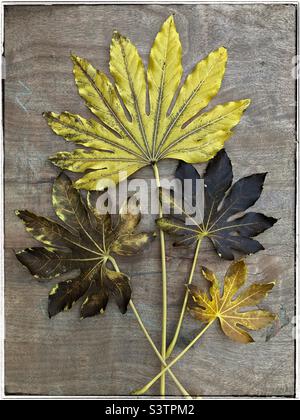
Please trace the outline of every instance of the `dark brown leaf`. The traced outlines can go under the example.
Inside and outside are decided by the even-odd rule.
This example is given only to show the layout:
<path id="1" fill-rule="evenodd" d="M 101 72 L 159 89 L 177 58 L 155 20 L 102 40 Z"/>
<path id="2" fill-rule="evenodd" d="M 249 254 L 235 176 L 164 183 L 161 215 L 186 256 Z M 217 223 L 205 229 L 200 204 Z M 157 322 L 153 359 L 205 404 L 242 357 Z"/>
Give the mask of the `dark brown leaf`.
<path id="1" fill-rule="evenodd" d="M 221 150 L 208 165 L 204 178 L 205 190 L 205 206 L 203 222 L 199 224 L 195 223 L 190 225 L 186 224 L 182 217 L 163 217 L 156 222 L 160 228 L 179 237 L 176 246 L 188 246 L 205 237 L 210 238 L 219 256 L 229 260 L 234 259 L 233 251 L 238 251 L 244 254 L 253 254 L 264 249 L 260 243 L 252 238 L 272 227 L 277 220 L 260 213 L 249 212 L 241 216 L 242 213 L 255 204 L 261 195 L 266 174 L 255 174 L 241 179 L 231 186 L 233 177 L 231 163 L 225 151 Z M 177 175 L 182 182 L 186 176 L 190 176 L 194 183 L 199 174 L 188 165 L 181 162 Z M 185 213 L 185 217 L 192 217 Z"/>
<path id="2" fill-rule="evenodd" d="M 81 312 L 83 318 L 101 313 L 105 310 L 109 295 L 114 296 L 122 313 L 125 313 L 131 294 L 127 276 L 112 272 L 106 267 L 110 260 L 112 251 L 120 255 L 131 256 L 142 250 L 153 240 L 153 233 L 141 233 L 135 234 L 134 230 L 139 223 L 141 217 L 140 212 L 133 208 L 132 204 L 123 206 L 115 226 L 113 226 L 110 214 L 99 212 L 95 205 L 97 200 L 93 193 L 88 194 L 86 206 L 78 190 L 73 187 L 70 179 L 64 174 L 60 174 L 54 182 L 53 193 L 53 205 L 57 215 L 67 227 L 61 225 L 49 219 L 38 216 L 28 211 L 16 211 L 17 216 L 24 222 L 27 231 L 33 235 L 35 239 L 47 245 L 47 247 L 37 247 L 26 249 L 17 253 L 17 258 L 35 277 L 50 279 L 71 271 L 75 269 L 80 270 L 80 275 L 76 278 L 61 282 L 52 289 L 49 296 L 49 316 L 52 317 L 61 311 L 70 309 L 77 300 L 87 293 Z"/>

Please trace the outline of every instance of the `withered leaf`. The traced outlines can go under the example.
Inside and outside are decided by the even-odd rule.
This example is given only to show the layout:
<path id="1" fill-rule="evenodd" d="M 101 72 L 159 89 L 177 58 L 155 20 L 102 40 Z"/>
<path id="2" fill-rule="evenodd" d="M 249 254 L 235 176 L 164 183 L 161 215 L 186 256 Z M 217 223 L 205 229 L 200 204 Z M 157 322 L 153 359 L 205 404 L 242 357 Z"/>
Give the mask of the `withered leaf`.
<path id="1" fill-rule="evenodd" d="M 86 59 L 72 55 L 75 81 L 80 95 L 96 119 L 89 119 L 67 112 L 60 113 L 48 112 L 44 114 L 52 131 L 74 144 L 86 147 L 77 149 L 71 152 L 60 152 L 50 158 L 53 163 L 61 168 L 80 173 L 88 172 L 75 182 L 76 188 L 91 190 L 101 190 L 107 187 L 108 179 L 118 183 L 142 168 L 167 158 L 183 160 L 190 163 L 206 162 L 216 154 L 230 137 L 233 129 L 239 122 L 251 100 L 245 99 L 221 104 L 204 113 L 200 113 L 218 93 L 225 71 L 227 59 L 227 50 L 223 47 L 212 52 L 203 60 L 197 64 L 180 87 L 183 72 L 182 65 L 182 47 L 172 15 L 164 23 L 155 39 L 150 52 L 147 73 L 136 47 L 126 38 L 115 31 L 111 42 L 109 67 L 114 83 L 102 72 L 94 68 Z M 146 104 L 149 95 L 149 110 Z"/>
<path id="2" fill-rule="evenodd" d="M 32 275 L 38 278 L 50 279 L 73 270 L 79 270 L 80 274 L 76 277 L 56 284 L 50 292 L 48 309 L 50 318 L 63 310 L 69 310 L 77 300 L 85 296 L 81 309 L 81 314 L 83 318 L 101 313 L 105 310 L 109 297 L 113 295 L 121 312 L 125 314 L 131 295 L 131 290 L 128 277 L 122 273 L 116 273 L 108 268 L 109 260 L 114 254 L 129 256 L 141 251 L 154 239 L 154 234 L 142 232 L 138 233 L 133 233 L 140 221 L 141 216 L 139 211 L 130 200 L 122 206 L 117 222 L 114 224 L 109 213 L 97 210 L 95 193 L 88 193 L 87 206 L 79 193 L 72 185 L 72 181 L 62 172 L 54 182 L 52 195 L 55 212 L 65 226 L 44 217 L 38 216 L 26 210 L 19 210 L 15 212 L 23 222 L 27 231 L 38 241 L 44 243 L 47 247 L 36 247 L 26 249 L 15 254 L 19 261 L 28 268 Z"/>
<path id="3" fill-rule="evenodd" d="M 184 219 L 190 215 L 164 217 L 157 220 L 157 224 L 163 230 L 180 238 L 174 245 L 181 246 L 188 246 L 193 244 L 201 238 L 208 237 L 212 242 L 219 256 L 228 260 L 234 260 L 233 251 L 238 251 L 244 254 L 252 254 L 264 249 L 260 243 L 252 238 L 270 228 L 276 223 L 277 219 L 255 212 L 251 212 L 241 215 L 259 199 L 262 191 L 266 173 L 255 174 L 241 179 L 232 185 L 233 175 L 231 162 L 225 150 L 221 150 L 208 164 L 204 177 L 204 184 L 205 188 L 204 195 L 204 215 L 202 224 L 193 223 L 187 225 Z M 191 179 L 195 182 L 199 177 L 198 172 L 189 164 L 181 163 L 176 175 L 180 180 Z M 170 198 L 162 194 L 162 199 L 169 199 L 171 206 L 175 205 Z"/>
<path id="4" fill-rule="evenodd" d="M 194 303 L 189 305 L 189 310 L 193 317 L 204 323 L 209 323 L 215 320 L 219 320 L 222 329 L 225 335 L 235 341 L 246 344 L 255 341 L 244 328 L 255 331 L 264 328 L 275 320 L 276 316 L 268 311 L 262 310 L 245 310 L 248 308 L 258 305 L 268 294 L 273 288 L 275 284 L 274 282 L 262 284 L 254 284 L 244 291 L 240 291 L 247 279 L 247 267 L 244 261 L 240 260 L 231 264 L 224 279 L 223 293 L 215 274 L 206 267 L 202 267 L 202 275 L 211 283 L 210 296 L 194 285 L 189 285 L 188 288 Z"/>

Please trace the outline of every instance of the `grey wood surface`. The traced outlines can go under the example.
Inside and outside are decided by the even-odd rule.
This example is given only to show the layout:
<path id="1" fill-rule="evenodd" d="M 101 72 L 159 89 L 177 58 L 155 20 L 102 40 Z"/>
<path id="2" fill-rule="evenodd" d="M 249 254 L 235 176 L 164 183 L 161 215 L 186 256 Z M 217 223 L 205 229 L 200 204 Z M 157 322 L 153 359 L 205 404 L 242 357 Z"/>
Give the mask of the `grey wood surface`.
<path id="1" fill-rule="evenodd" d="M 79 306 L 50 320 L 47 316 L 47 295 L 51 284 L 36 282 L 14 257 L 14 251 L 35 244 L 14 214 L 14 209 L 27 208 L 39 214 L 52 216 L 50 190 L 57 171 L 46 159 L 50 155 L 69 146 L 50 131 L 42 117 L 42 111 L 49 110 L 60 112 L 66 110 L 88 116 L 88 112 L 76 92 L 69 55 L 70 51 L 85 57 L 104 71 L 108 70 L 109 46 L 112 31 L 116 29 L 125 34 L 137 45 L 145 61 L 155 35 L 165 18 L 173 12 L 183 45 L 183 60 L 185 71 L 190 71 L 195 63 L 221 44 L 229 49 L 229 59 L 226 76 L 220 92 L 213 104 L 250 97 L 252 104 L 226 148 L 233 163 L 235 179 L 255 172 L 268 171 L 265 189 L 255 208 L 281 220 L 274 227 L 259 238 L 267 250 L 247 259 L 250 266 L 250 282 L 277 277 L 278 285 L 264 305 L 280 313 L 281 325 L 255 334 L 256 343 L 244 347 L 229 341 L 216 326 L 207 332 L 200 344 L 190 351 L 183 360 L 174 367 L 174 372 L 194 395 L 288 396 L 294 394 L 294 347 L 292 319 L 294 314 L 294 270 L 295 112 L 295 81 L 292 76 L 295 41 L 296 8 L 292 5 L 187 5 L 7 6 L 5 12 L 5 55 L 7 64 L 5 86 L 5 240 L 6 390 L 7 394 L 62 395 L 127 395 L 157 373 L 159 364 L 130 311 L 123 317 L 111 302 L 104 316 L 79 321 Z M 159 245 L 158 240 L 147 255 L 120 262 L 122 270 L 132 276 L 133 297 L 145 323 L 156 343 L 160 346 L 161 288 Z M 174 250 L 168 237 L 167 251 L 169 295 L 168 333 L 170 339 L 175 325 L 192 256 L 192 250 Z M 210 244 L 205 243 L 200 259 L 201 263 L 213 268 L 219 275 L 223 275 L 228 265 L 217 257 Z M 199 324 L 187 317 L 177 352 L 198 332 Z M 170 175 L 175 165 L 165 161 L 160 167 L 163 174 Z M 168 381 L 168 395 L 177 395 L 177 389 Z M 151 178 L 151 171 L 146 168 L 142 175 Z M 151 395 L 158 394 L 158 386 L 151 388 Z M 149 228 L 152 222 L 146 218 L 144 222 Z M 201 282 L 198 265 L 196 279 Z"/>

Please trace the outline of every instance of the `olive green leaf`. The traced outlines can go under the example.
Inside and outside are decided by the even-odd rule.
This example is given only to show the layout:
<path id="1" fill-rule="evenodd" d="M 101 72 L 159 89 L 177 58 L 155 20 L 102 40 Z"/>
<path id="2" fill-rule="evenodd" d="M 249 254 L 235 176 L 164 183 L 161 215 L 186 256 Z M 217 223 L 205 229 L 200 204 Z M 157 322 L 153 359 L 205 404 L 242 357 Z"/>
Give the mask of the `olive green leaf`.
<path id="1" fill-rule="evenodd" d="M 241 179 L 232 185 L 233 176 L 231 162 L 225 151 L 221 150 L 208 164 L 204 177 L 205 190 L 204 195 L 204 209 L 203 222 L 199 224 L 188 214 L 182 210 L 182 215 L 165 217 L 158 219 L 157 224 L 163 230 L 178 237 L 177 246 L 188 246 L 192 245 L 201 238 L 208 237 L 212 242 L 219 256 L 228 260 L 234 260 L 233 250 L 239 251 L 244 254 L 252 254 L 264 249 L 260 243 L 252 238 L 270 228 L 278 221 L 274 218 L 260 213 L 252 212 L 240 215 L 250 207 L 254 205 L 261 195 L 266 174 L 255 174 Z M 176 175 L 183 183 L 186 178 L 194 181 L 200 177 L 195 168 L 189 164 L 180 163 Z M 167 200 L 172 207 L 176 206 L 174 200 L 161 192 L 162 200 Z M 191 219 L 191 224 L 186 224 L 185 218 Z"/>
<path id="2" fill-rule="evenodd" d="M 182 47 L 172 15 L 164 23 L 151 48 L 147 73 L 136 47 L 128 39 L 116 32 L 113 35 L 110 51 L 110 72 L 114 83 L 103 73 L 93 67 L 86 59 L 73 55 L 74 75 L 79 94 L 97 119 L 89 119 L 67 112 L 60 113 L 48 112 L 44 114 L 50 127 L 56 134 L 77 145 L 84 146 L 71 152 L 60 152 L 50 158 L 53 163 L 61 168 L 80 173 L 88 172 L 74 183 L 77 189 L 100 190 L 106 188 L 111 181 L 118 183 L 142 168 L 166 158 L 179 159 L 189 163 L 196 163 L 208 161 L 221 149 L 232 134 L 232 130 L 239 122 L 243 113 L 250 103 L 249 99 L 235 101 L 218 105 L 208 112 L 200 113 L 219 91 L 225 71 L 227 59 L 227 52 L 224 46 L 214 51 L 196 65 L 179 89 L 183 73 L 182 64 Z"/>
<path id="3" fill-rule="evenodd" d="M 247 344 L 254 341 L 252 337 L 246 332 L 244 328 L 251 330 L 258 330 L 264 328 L 275 320 L 276 316 L 268 311 L 262 310 L 249 310 L 245 311 L 245 309 L 258 305 L 268 294 L 273 288 L 275 284 L 274 282 L 262 284 L 253 284 L 247 289 L 241 292 L 240 290 L 245 284 L 247 277 L 247 268 L 244 261 L 238 261 L 231 264 L 224 279 L 224 288 L 223 293 L 214 272 L 202 266 L 202 273 L 205 279 L 211 283 L 210 296 L 206 293 L 202 291 L 194 285 L 188 285 L 189 291 L 195 304 L 189 306 L 189 310 L 192 315 L 200 321 L 208 324 L 215 320 L 219 320 L 222 329 L 225 335 L 238 342 Z"/>
<path id="4" fill-rule="evenodd" d="M 85 296 L 81 311 L 81 317 L 93 316 L 104 311 L 110 296 L 114 297 L 121 312 L 125 314 L 131 295 L 131 290 L 128 277 L 122 273 L 116 273 L 108 268 L 109 261 L 113 254 L 129 256 L 137 254 L 146 248 L 153 239 L 155 235 L 151 233 L 133 233 L 138 225 L 141 217 L 139 209 L 134 204 L 132 200 L 128 200 L 122 207 L 116 223 L 113 222 L 110 214 L 97 208 L 97 202 L 94 192 L 87 195 L 87 206 L 79 193 L 72 185 L 72 181 L 62 172 L 54 182 L 52 198 L 54 208 L 57 216 L 63 222 L 64 226 L 44 217 L 38 216 L 26 210 L 16 211 L 17 216 L 22 220 L 27 231 L 37 240 L 47 246 L 24 249 L 16 254 L 19 261 L 28 268 L 31 274 L 37 278 L 51 279 L 74 270 L 79 270 L 80 274 L 75 278 L 62 281 L 54 286 L 49 295 L 49 316 L 51 317 L 64 310 L 69 310 L 78 299 Z"/>

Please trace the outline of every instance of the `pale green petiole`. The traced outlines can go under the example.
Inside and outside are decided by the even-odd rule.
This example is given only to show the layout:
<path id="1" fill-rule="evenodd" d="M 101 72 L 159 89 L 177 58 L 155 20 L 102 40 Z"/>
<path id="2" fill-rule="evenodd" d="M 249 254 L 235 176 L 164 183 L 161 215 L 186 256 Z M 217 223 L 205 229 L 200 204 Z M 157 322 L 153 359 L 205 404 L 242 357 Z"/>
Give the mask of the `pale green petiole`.
<path id="1" fill-rule="evenodd" d="M 198 334 L 184 350 L 180 353 L 165 367 L 147 384 L 142 388 L 138 390 L 133 392 L 133 395 L 142 395 L 146 393 L 149 389 L 150 387 L 154 385 L 157 380 L 161 378 L 161 376 L 168 372 L 171 367 L 175 364 L 187 353 L 189 349 L 195 345 L 196 343 L 209 328 L 215 320 L 213 320 Z"/>
<path id="2" fill-rule="evenodd" d="M 188 301 L 188 297 L 189 293 L 187 287 L 186 290 L 183 303 L 182 308 L 177 326 L 172 340 L 167 350 L 166 354 L 166 358 L 170 357 L 174 349 L 178 339 L 183 321 L 185 314 Z M 190 274 L 188 280 L 187 285 L 190 285 L 192 283 L 197 263 L 203 237 L 202 237 L 198 240 L 194 255 L 193 262 Z"/>
<path id="3" fill-rule="evenodd" d="M 132 300 L 130 300 L 129 304 L 142 330 L 155 353 L 165 368 L 167 365 L 159 351 L 155 345 L 152 339 L 144 325 L 138 312 Z M 170 369 L 168 372 L 179 390 L 182 394 L 184 396 L 188 399 L 192 399 L 192 398 L 176 377 Z M 114 258 L 113 257 L 109 257 L 108 259 L 112 264 L 115 270 L 115 271 L 120 272 L 119 268 Z"/>
<path id="4" fill-rule="evenodd" d="M 166 261 L 165 238 L 164 233 L 160 228 L 161 259 L 162 273 L 162 298 L 163 302 L 162 307 L 162 332 L 161 355 L 164 363 L 166 359 L 167 339 L 167 280 Z M 153 165 L 153 171 L 155 176 L 157 188 L 161 188 L 160 177 L 158 167 L 155 162 Z M 161 375 L 160 390 L 160 396 L 165 397 L 166 392 L 165 375 L 163 374 Z M 159 211 L 159 217 L 163 217 L 163 210 L 160 202 Z M 163 362 L 162 367 L 162 372 L 165 365 Z"/>

